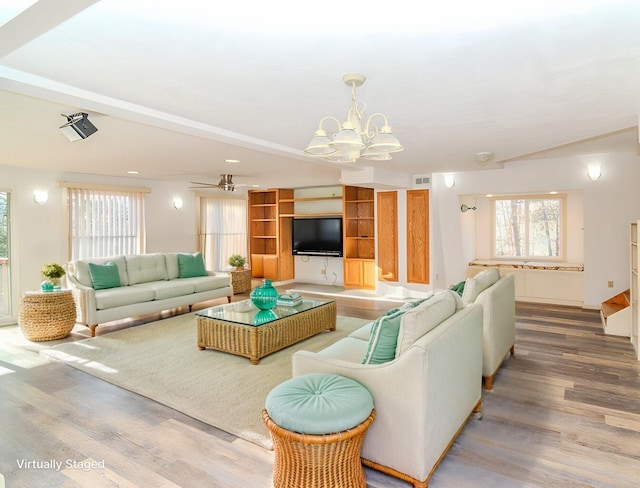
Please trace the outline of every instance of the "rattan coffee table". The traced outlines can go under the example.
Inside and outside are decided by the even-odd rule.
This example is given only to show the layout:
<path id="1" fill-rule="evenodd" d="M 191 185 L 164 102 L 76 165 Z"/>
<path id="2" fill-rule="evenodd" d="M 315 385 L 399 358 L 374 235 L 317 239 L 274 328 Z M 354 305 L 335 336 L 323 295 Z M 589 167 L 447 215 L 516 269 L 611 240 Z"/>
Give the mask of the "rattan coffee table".
<path id="1" fill-rule="evenodd" d="M 324 331 L 334 331 L 336 327 L 337 306 L 335 301 L 327 300 L 304 299 L 301 303 L 295 306 L 278 306 L 269 311 L 260 311 L 248 300 L 214 307 L 196 312 L 197 332 L 197 345 L 202 350 L 209 348 L 249 358 L 255 366 L 261 358 Z"/>

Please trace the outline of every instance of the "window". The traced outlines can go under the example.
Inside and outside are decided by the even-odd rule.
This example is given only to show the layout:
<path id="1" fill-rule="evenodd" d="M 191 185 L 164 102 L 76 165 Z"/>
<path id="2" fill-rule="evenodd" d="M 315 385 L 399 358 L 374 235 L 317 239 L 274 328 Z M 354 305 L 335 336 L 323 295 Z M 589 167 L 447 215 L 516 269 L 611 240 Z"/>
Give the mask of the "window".
<path id="1" fill-rule="evenodd" d="M 150 190 L 142 188 L 115 188 L 68 186 L 68 210 L 71 260 L 127 254 L 141 254 L 145 251 L 144 212 L 144 195 Z"/>
<path id="2" fill-rule="evenodd" d="M 494 258 L 551 259 L 564 259 L 564 226 L 564 196 L 556 196 L 551 197 L 529 196 L 510 198 L 497 198 L 492 200 L 494 221 Z"/>
<path id="3" fill-rule="evenodd" d="M 238 254 L 247 257 L 247 201 L 235 198 L 213 197 L 200 197 L 200 225 L 199 229 L 200 249 L 207 264 L 208 269 L 214 271 L 229 268 L 228 259 L 232 254 Z"/>
<path id="4" fill-rule="evenodd" d="M 11 283 L 9 269 L 10 271 L 10 213 L 10 194 L 5 191 L 0 191 L 0 323 L 11 319 Z"/>

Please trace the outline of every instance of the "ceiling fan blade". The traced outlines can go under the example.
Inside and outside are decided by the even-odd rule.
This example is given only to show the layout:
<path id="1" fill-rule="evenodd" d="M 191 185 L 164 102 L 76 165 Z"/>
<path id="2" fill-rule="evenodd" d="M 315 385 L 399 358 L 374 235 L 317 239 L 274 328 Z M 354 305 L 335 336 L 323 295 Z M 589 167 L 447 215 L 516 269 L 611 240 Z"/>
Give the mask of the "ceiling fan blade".
<path id="1" fill-rule="evenodd" d="M 217 184 L 213 183 L 197 182 L 192 181 L 189 183 L 196 185 L 200 185 L 204 187 L 217 187 Z"/>

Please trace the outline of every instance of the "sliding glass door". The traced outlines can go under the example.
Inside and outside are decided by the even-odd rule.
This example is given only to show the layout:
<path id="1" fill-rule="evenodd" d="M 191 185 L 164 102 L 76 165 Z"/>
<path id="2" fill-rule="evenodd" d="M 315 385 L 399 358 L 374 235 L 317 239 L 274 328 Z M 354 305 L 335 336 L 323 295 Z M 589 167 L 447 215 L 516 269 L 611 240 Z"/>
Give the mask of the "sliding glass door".
<path id="1" fill-rule="evenodd" d="M 10 263 L 10 194 L 6 192 L 0 191 L 0 325 L 4 322 L 8 322 L 11 316 Z"/>

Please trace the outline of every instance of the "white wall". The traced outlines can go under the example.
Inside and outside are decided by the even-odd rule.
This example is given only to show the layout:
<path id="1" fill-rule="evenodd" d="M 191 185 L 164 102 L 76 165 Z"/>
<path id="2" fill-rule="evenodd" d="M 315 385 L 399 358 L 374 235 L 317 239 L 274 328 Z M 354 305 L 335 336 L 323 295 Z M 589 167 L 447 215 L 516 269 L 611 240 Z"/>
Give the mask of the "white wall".
<path id="1" fill-rule="evenodd" d="M 188 183 L 161 182 L 127 178 L 113 178 L 22 169 L 8 166 L 0 166 L 0 189 L 11 193 L 11 253 L 10 260 L 12 295 L 11 301 L 13 322 L 17 320 L 20 298 L 25 291 L 38 289 L 42 280 L 40 270 L 44 264 L 51 262 L 66 263 L 69 257 L 67 240 L 63 231 L 66 211 L 63 205 L 65 189 L 57 186 L 57 181 L 75 181 L 152 188 L 146 199 L 147 252 L 177 251 L 192 252 L 196 250 L 196 199 L 192 190 L 188 189 Z M 47 204 L 37 205 L 33 199 L 33 193 L 35 189 L 48 191 L 49 197 Z M 181 196 L 185 205 L 179 211 L 173 207 L 172 200 L 174 196 Z M 242 194 L 232 196 L 242 198 Z"/>
<path id="2" fill-rule="evenodd" d="M 486 170 L 456 174 L 456 185 L 450 189 L 444 187 L 441 175 L 434 175 L 431 188 L 431 272 L 433 288 L 444 288 L 465 278 L 467 262 L 475 258 L 471 213 L 461 214 L 459 204 L 471 195 L 542 192 L 554 190 L 582 192 L 584 220 L 584 306 L 598 308 L 601 301 L 629 287 L 629 222 L 640 219 L 640 160 L 635 154 L 611 154 L 603 164 L 601 178 L 594 182 L 587 178 L 587 163 L 574 158 L 527 161 L 507 164 L 504 169 Z M 61 230 L 64 217 L 63 201 L 64 189 L 57 187 L 57 181 L 65 180 L 131 186 L 145 186 L 152 189 L 147 199 L 147 252 L 155 252 L 175 250 L 192 251 L 196 250 L 196 200 L 187 183 L 161 182 L 123 178 L 112 178 L 21 169 L 0 165 L 0 189 L 11 192 L 12 213 L 11 258 L 13 297 L 13 315 L 17 318 L 19 300 L 23 292 L 38 288 L 41 281 L 40 268 L 48 262 L 66 263 L 68 256 L 66 239 Z M 424 292 L 432 287 L 413 286 L 406 283 L 405 231 L 406 221 L 405 192 L 399 189 L 399 262 L 400 282 L 389 284 L 378 282 L 378 293 L 401 296 Z M 315 282 L 332 284 L 335 273 L 342 282 L 342 268 L 338 261 L 328 263 L 326 279 L 319 271 L 326 264 L 320 259 L 303 266 L 296 261 L 302 277 L 307 276 Z M 33 202 L 34 189 L 47 189 L 50 201 L 40 207 Z M 172 196 L 181 196 L 185 206 L 180 210 L 173 209 Z M 609 280 L 614 282 L 614 289 L 606 287 Z M 229 197 L 243 197 L 240 193 Z"/>
<path id="3" fill-rule="evenodd" d="M 602 164 L 602 177 L 595 182 L 587 178 L 587 161 L 571 158 L 537 160 L 509 163 L 502 169 L 476 171 L 455 174 L 456 184 L 451 190 L 444 187 L 441 176 L 433 178 L 432 211 L 438 213 L 438 220 L 434 219 L 432 257 L 442 255 L 442 261 L 433 258 L 433 277 L 440 273 L 439 280 L 434 280 L 434 286 L 443 287 L 464 278 L 468 262 L 475 258 L 476 244 L 473 240 L 473 211 L 462 214 L 459 207 L 462 202 L 472 205 L 476 202 L 469 195 L 545 192 L 556 190 L 582 193 L 583 207 L 584 307 L 598 308 L 603 300 L 629 288 L 629 222 L 640 219 L 640 193 L 637 189 L 640 178 L 640 162 L 636 154 L 609 154 Z M 607 288 L 607 281 L 614 281 L 614 288 Z M 573 234 L 580 233 L 579 229 L 570 229 Z M 576 252 L 570 251 L 572 258 Z M 476 212 L 487 210 L 480 208 Z"/>

